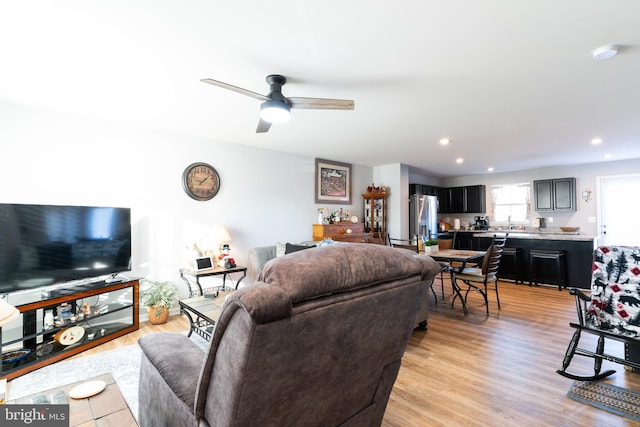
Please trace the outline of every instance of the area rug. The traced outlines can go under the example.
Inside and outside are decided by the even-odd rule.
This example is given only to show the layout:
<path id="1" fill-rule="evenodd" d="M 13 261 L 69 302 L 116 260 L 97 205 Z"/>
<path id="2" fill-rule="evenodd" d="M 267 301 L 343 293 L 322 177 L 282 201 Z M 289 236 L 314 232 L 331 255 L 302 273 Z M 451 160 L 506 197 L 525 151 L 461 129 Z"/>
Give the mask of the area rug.
<path id="1" fill-rule="evenodd" d="M 566 395 L 572 399 L 592 406 L 636 421 L 640 421 L 640 393 L 635 391 L 604 382 L 598 381 L 575 381 Z"/>
<path id="2" fill-rule="evenodd" d="M 138 383 L 140 368 L 141 348 L 136 344 L 71 360 L 62 361 L 49 365 L 17 378 L 10 382 L 8 400 L 12 400 L 40 392 L 44 390 L 69 384 L 110 372 L 135 418 L 138 419 Z M 194 333 L 190 338 L 203 349 L 207 349 L 209 343 Z"/>

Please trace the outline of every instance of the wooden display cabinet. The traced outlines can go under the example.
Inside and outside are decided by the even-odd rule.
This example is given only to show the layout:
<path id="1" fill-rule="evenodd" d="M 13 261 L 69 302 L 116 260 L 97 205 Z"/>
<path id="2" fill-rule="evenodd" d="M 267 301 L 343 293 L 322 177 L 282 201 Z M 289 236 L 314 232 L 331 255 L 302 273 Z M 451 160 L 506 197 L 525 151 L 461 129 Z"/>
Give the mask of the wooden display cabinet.
<path id="1" fill-rule="evenodd" d="M 363 194 L 363 209 L 364 231 L 366 233 L 370 233 L 371 235 L 370 243 L 386 244 L 386 236 L 387 232 L 386 225 L 387 221 L 386 214 L 386 204 L 387 192 L 368 192 Z"/>

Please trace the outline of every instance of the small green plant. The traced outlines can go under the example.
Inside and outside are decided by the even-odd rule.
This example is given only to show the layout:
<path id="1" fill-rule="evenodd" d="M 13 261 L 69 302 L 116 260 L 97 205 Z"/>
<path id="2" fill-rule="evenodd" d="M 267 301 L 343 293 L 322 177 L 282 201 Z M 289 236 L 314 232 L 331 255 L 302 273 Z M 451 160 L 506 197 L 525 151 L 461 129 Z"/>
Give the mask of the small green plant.
<path id="1" fill-rule="evenodd" d="M 157 281 L 146 279 L 142 279 L 143 289 L 140 294 L 142 304 L 149 306 L 163 306 L 170 310 L 173 305 L 177 294 L 177 287 L 171 282 L 161 281 Z"/>

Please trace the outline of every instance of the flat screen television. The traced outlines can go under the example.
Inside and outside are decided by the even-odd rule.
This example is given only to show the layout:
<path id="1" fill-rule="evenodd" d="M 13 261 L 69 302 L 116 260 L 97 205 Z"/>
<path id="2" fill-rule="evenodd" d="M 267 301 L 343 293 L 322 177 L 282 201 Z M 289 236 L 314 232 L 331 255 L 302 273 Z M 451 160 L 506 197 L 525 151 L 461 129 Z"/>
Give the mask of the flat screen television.
<path id="1" fill-rule="evenodd" d="M 0 293 L 5 293 L 45 286 L 81 279 L 90 279 L 130 270 L 131 256 L 131 215 L 130 208 L 17 204 L 0 204 Z"/>

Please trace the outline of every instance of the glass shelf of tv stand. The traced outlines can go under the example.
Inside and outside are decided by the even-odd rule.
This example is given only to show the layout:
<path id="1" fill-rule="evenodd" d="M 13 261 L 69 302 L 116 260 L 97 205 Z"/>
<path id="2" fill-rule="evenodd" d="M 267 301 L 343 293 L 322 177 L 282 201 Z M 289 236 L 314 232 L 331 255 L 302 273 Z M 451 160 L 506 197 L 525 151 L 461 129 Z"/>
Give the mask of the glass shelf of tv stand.
<path id="1" fill-rule="evenodd" d="M 77 292 L 69 293 L 65 296 L 55 295 L 49 300 L 45 300 L 22 310 L 23 331 L 15 330 L 10 334 L 2 333 L 2 347 L 3 359 L 6 354 L 25 349 L 30 351 L 24 358 L 0 365 L 0 378 L 6 377 L 10 379 L 80 352 L 132 331 L 138 328 L 138 281 L 134 280 L 123 284 L 105 285 L 88 290 L 84 288 Z M 57 310 L 65 302 L 70 310 L 70 315 L 63 321 L 58 316 L 56 326 L 44 328 L 44 313 L 50 310 L 57 315 Z M 64 346 L 60 341 L 64 335 L 64 331 L 74 327 L 82 327 L 82 335 L 77 342 Z M 81 312 L 86 301 L 90 315 L 75 320 L 73 316 Z M 28 328 L 28 322 L 35 322 L 35 327 Z"/>

